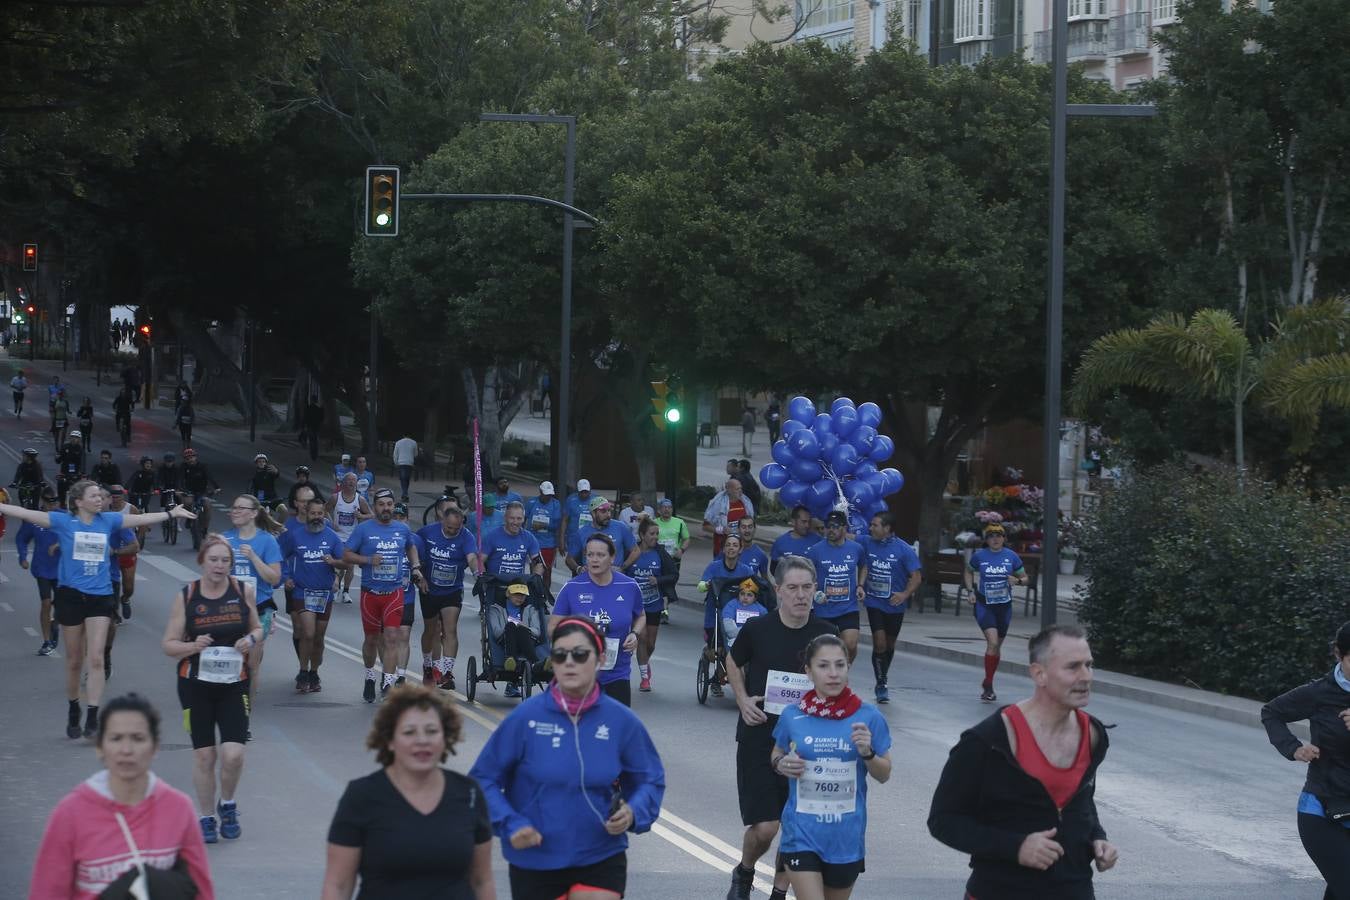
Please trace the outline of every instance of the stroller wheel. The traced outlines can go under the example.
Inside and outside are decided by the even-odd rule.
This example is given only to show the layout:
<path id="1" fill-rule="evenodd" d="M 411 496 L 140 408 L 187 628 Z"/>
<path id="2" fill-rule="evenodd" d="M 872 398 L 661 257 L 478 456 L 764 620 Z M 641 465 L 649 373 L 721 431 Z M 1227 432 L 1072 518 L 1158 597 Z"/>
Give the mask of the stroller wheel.
<path id="1" fill-rule="evenodd" d="M 465 693 L 468 701 L 473 702 L 475 698 L 478 680 L 477 661 L 475 657 L 471 656 L 468 658 L 465 680 Z"/>
<path id="2" fill-rule="evenodd" d="M 709 692 L 710 671 L 712 664 L 703 658 L 696 667 L 696 693 L 697 699 L 700 704 L 706 704 Z"/>
<path id="3" fill-rule="evenodd" d="M 521 674 L 522 692 L 522 699 L 529 698 L 533 692 L 534 686 L 533 672 L 527 661 L 521 660 L 520 670 Z"/>

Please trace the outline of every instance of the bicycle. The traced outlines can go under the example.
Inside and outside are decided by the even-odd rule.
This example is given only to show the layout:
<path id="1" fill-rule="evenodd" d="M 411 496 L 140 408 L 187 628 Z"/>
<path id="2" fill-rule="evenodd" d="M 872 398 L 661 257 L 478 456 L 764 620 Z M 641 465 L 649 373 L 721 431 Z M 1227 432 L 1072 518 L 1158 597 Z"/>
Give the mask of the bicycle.
<path id="1" fill-rule="evenodd" d="M 30 509 L 37 509 L 44 485 L 40 483 L 28 482 L 21 484 L 14 482 L 9 485 L 10 488 L 16 488 L 20 506 Z"/>
<path id="2" fill-rule="evenodd" d="M 454 485 L 445 485 L 441 496 L 431 502 L 425 509 L 422 518 L 423 527 L 437 518 L 436 513 L 436 508 L 442 501 L 449 500 L 453 501 L 463 509 L 464 504 L 457 495 Z"/>
<path id="3" fill-rule="evenodd" d="M 191 510 L 196 515 L 195 519 L 189 520 L 188 525 L 194 551 L 199 550 L 208 528 L 209 503 L 207 498 L 214 492 L 207 493 L 192 494 Z"/>
<path id="4" fill-rule="evenodd" d="M 131 423 L 129 415 L 118 414 L 116 417 L 116 424 L 122 447 L 126 447 L 129 445 L 131 433 Z"/>
<path id="5" fill-rule="evenodd" d="M 164 543 L 176 545 L 178 533 L 177 521 L 171 516 L 162 525 L 162 535 Z M 168 510 L 177 505 L 176 501 L 177 491 L 171 487 L 160 491 L 162 509 Z"/>

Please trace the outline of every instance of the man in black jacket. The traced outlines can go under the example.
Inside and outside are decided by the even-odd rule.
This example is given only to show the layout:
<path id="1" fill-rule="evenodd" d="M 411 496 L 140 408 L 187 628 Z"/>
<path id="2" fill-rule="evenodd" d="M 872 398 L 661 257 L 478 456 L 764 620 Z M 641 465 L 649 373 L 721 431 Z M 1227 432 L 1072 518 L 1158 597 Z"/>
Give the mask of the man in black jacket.
<path id="1" fill-rule="evenodd" d="M 1092 656 L 1083 631 L 1072 626 L 1052 626 L 1035 636 L 1029 644 L 1030 674 L 1036 686 L 1032 698 L 997 712 L 962 734 L 944 769 L 933 797 L 928 823 L 930 833 L 941 842 L 971 856 L 967 895 L 978 900 L 1089 900 L 1093 897 L 1092 866 L 1103 872 L 1115 865 L 1118 854 L 1099 822 L 1094 798 L 1096 773 L 1109 745 L 1103 723 L 1081 711 L 1091 698 Z"/>

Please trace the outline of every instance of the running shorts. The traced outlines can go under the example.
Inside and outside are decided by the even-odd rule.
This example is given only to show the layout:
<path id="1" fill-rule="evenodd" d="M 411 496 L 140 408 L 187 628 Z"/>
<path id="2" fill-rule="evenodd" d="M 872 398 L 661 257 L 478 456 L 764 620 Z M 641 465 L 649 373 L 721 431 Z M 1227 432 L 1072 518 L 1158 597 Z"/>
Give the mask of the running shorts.
<path id="1" fill-rule="evenodd" d="M 286 610 L 289 615 L 294 616 L 299 613 L 305 611 L 305 604 L 302 596 L 293 595 L 289 595 L 286 600 Z M 334 602 L 331 593 L 325 606 L 323 612 L 315 614 L 318 621 L 329 621 L 331 617 Z"/>
<path id="2" fill-rule="evenodd" d="M 416 602 L 405 602 L 403 606 L 402 614 L 399 625 L 403 627 L 410 627 L 414 624 L 415 618 L 415 611 L 417 604 Z"/>
<path id="3" fill-rule="evenodd" d="M 50 601 L 58 588 L 57 580 L 34 576 L 36 582 L 38 587 L 40 600 L 45 601 Z"/>
<path id="4" fill-rule="evenodd" d="M 59 625 L 67 627 L 77 627 L 83 625 L 86 619 L 101 617 L 112 619 L 116 611 L 115 594 L 98 595 L 88 594 L 68 586 L 58 586 L 55 592 L 55 617 Z"/>
<path id="5" fill-rule="evenodd" d="M 1012 602 L 993 604 L 988 604 L 977 598 L 974 610 L 974 616 L 981 630 L 996 629 L 1000 638 L 1005 637 L 1010 627 L 1012 614 Z"/>
<path id="6" fill-rule="evenodd" d="M 449 594 L 439 595 L 430 594 L 424 591 L 419 594 L 419 601 L 424 621 L 434 620 L 444 609 L 451 608 L 462 609 L 463 603 L 463 590 L 459 589 Z"/>
<path id="7" fill-rule="evenodd" d="M 874 632 L 883 632 L 893 640 L 900 632 L 904 618 L 905 612 L 888 613 L 872 607 L 867 607 L 866 611 L 870 630 Z"/>
<path id="8" fill-rule="evenodd" d="M 403 616 L 403 602 L 404 590 L 400 587 L 389 593 L 378 593 L 362 590 L 360 596 L 360 609 L 363 631 L 367 635 L 379 634 L 384 628 L 396 628 L 401 625 Z"/>
<path id="9" fill-rule="evenodd" d="M 773 744 L 772 727 L 767 724 L 744 730 L 737 744 L 736 759 L 736 776 L 739 805 L 743 824 L 748 826 L 763 822 L 778 822 L 789 797 L 789 787 L 786 777 L 771 770 L 770 761 Z"/>
<path id="10" fill-rule="evenodd" d="M 823 620 L 835 626 L 840 633 L 850 630 L 859 631 L 861 618 L 859 611 L 855 610 L 839 616 L 827 618 L 819 617 Z"/>
<path id="11" fill-rule="evenodd" d="M 625 851 L 616 855 L 589 865 L 550 870 L 531 870 L 509 864 L 509 878 L 511 897 L 515 900 L 556 900 L 567 895 L 573 890 L 591 889 L 613 892 L 623 896 L 626 886 L 627 863 Z"/>
<path id="12" fill-rule="evenodd" d="M 835 889 L 848 889 L 852 887 L 861 873 L 865 870 L 865 862 L 861 859 L 846 863 L 831 863 L 823 861 L 818 854 L 810 851 L 785 851 L 780 853 L 780 859 L 783 865 L 788 871 L 803 872 L 817 872 L 821 873 L 825 887 Z"/>
<path id="13" fill-rule="evenodd" d="M 178 682 L 178 693 L 183 712 L 184 729 L 190 735 L 193 748 L 200 749 L 217 746 L 217 732 L 219 732 L 219 743 L 245 743 L 249 726 L 248 680 L 227 684 L 203 682 L 196 679 L 179 677 Z"/>

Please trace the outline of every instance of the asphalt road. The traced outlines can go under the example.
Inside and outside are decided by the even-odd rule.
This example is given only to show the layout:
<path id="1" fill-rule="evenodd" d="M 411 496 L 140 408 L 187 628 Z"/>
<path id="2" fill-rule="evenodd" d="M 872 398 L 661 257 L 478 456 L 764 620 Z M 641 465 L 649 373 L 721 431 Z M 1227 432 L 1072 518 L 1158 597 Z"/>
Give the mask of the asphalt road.
<path id="1" fill-rule="evenodd" d="M 1318 898 L 1323 889 L 1295 834 L 1294 810 L 1302 768 L 1277 756 L 1257 729 L 1099 696 L 1090 709 L 1113 727 L 1110 752 L 1099 776 L 1098 799 L 1102 821 L 1122 853 L 1118 868 L 1096 878 L 1102 898 Z M 319 890 L 328 822 L 345 783 L 374 769 L 363 743 L 373 709 L 362 700 L 357 606 L 337 606 L 331 627 L 321 695 L 293 694 L 294 659 L 282 618 L 263 670 L 239 801 L 244 837 L 208 848 L 221 897 L 315 897 Z M 655 665 L 655 692 L 635 695 L 635 705 L 663 755 L 668 784 L 663 817 L 652 833 L 632 839 L 629 897 L 701 900 L 723 896 L 740 840 L 734 774 L 734 703 L 729 699 L 698 706 L 693 692 L 701 613 L 687 605 L 674 611 L 674 626 L 662 629 Z M 991 711 L 977 700 L 979 673 L 968 666 L 901 654 L 892 673 L 893 702 L 884 709 L 894 735 L 895 776 L 870 793 L 869 860 L 855 897 L 955 898 L 961 896 L 966 860 L 931 839 L 924 824 L 933 788 L 949 748 L 962 730 Z M 90 743 L 65 739 L 62 659 L 37 657 L 37 591 L 13 555 L 13 526 L 0 554 L 0 722 L 0 896 L 22 896 L 45 818 L 61 796 L 98 766 Z M 152 533 L 140 566 L 135 616 L 118 635 L 109 694 L 135 689 L 151 697 L 165 715 L 165 734 L 155 770 L 172 784 L 190 791 L 191 751 L 179 722 L 172 665 L 158 647 L 172 593 L 194 574 L 189 543 L 166 549 Z M 463 743 L 449 765 L 466 771 L 492 728 L 514 704 L 484 684 L 474 705 L 457 698 L 466 719 Z M 222 484 L 243 485 L 251 461 L 234 442 L 202 433 L 196 442 Z M 0 463 L 7 464 L 26 443 L 42 446 L 42 420 L 0 420 Z M 138 421 L 134 450 L 155 456 L 178 445 L 166 429 Z M 480 654 L 477 616 L 467 611 L 460 627 L 461 659 Z M 1000 695 L 1011 701 L 1030 691 L 1024 679 L 999 677 Z M 854 668 L 854 687 L 870 698 L 872 683 L 868 665 Z M 499 892 L 506 897 L 505 867 L 498 858 Z M 767 866 L 758 882 L 767 891 Z"/>

